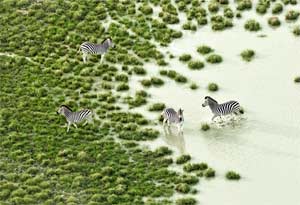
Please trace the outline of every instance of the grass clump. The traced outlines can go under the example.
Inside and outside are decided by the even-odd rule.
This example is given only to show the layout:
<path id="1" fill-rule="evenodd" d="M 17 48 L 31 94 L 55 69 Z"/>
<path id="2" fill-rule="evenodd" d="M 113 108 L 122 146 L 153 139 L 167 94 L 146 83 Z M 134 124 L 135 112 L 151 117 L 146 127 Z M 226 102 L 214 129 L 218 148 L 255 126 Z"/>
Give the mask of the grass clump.
<path id="1" fill-rule="evenodd" d="M 181 184 L 177 184 L 175 188 L 176 191 L 182 193 L 187 193 L 191 190 L 189 185 L 185 183 L 179 183 Z"/>
<path id="2" fill-rule="evenodd" d="M 162 86 L 164 83 L 165 82 L 161 79 L 156 77 L 152 77 L 151 80 L 150 79 L 152 85 L 157 86 Z"/>
<path id="3" fill-rule="evenodd" d="M 250 0 L 240 0 L 238 1 L 237 10 L 241 11 L 246 10 L 250 10 L 252 7 L 252 1 Z"/>
<path id="4" fill-rule="evenodd" d="M 214 92 L 219 90 L 219 88 L 217 84 L 215 83 L 209 83 L 208 88 L 208 90 Z"/>
<path id="5" fill-rule="evenodd" d="M 124 83 L 122 83 L 120 84 L 116 87 L 117 92 L 118 91 L 125 91 L 129 90 L 129 88 L 128 84 Z"/>
<path id="6" fill-rule="evenodd" d="M 215 15 L 211 17 L 211 23 L 212 21 L 211 26 L 212 30 L 217 31 L 221 31 L 227 28 L 229 28 L 233 26 L 232 20 L 224 17 L 220 15 Z"/>
<path id="7" fill-rule="evenodd" d="M 275 3 L 273 7 L 272 8 L 272 14 L 278 14 L 282 12 L 283 11 L 283 7 L 281 3 Z"/>
<path id="8" fill-rule="evenodd" d="M 217 64 L 222 62 L 223 60 L 221 56 L 216 54 L 213 54 L 209 55 L 206 59 L 206 61 L 212 64 Z"/>
<path id="9" fill-rule="evenodd" d="M 185 62 L 190 61 L 192 57 L 191 56 L 190 54 L 182 54 L 179 58 L 179 60 Z"/>
<path id="10" fill-rule="evenodd" d="M 228 171 L 226 174 L 226 178 L 229 180 L 239 180 L 241 177 L 239 174 L 233 171 Z"/>
<path id="11" fill-rule="evenodd" d="M 187 22 L 182 25 L 182 29 L 184 30 L 188 30 L 195 31 L 197 30 L 197 26 L 192 23 L 192 22 L 189 21 Z"/>
<path id="12" fill-rule="evenodd" d="M 183 170 L 186 172 L 191 172 L 200 170 L 204 170 L 208 168 L 208 167 L 206 163 L 195 163 L 193 164 L 189 163 L 185 165 L 184 164 Z"/>
<path id="13" fill-rule="evenodd" d="M 194 205 L 198 202 L 193 198 L 187 197 L 185 198 L 181 198 L 176 200 L 176 205 Z"/>
<path id="14" fill-rule="evenodd" d="M 210 47 L 206 45 L 202 45 L 197 48 L 197 52 L 203 55 L 213 52 L 214 50 Z"/>
<path id="15" fill-rule="evenodd" d="M 151 105 L 148 110 L 151 111 L 161 111 L 166 107 L 164 103 L 155 103 Z"/>
<path id="16" fill-rule="evenodd" d="M 295 26 L 293 29 L 293 34 L 296 36 L 300 36 L 300 26 Z"/>
<path id="17" fill-rule="evenodd" d="M 213 168 L 207 168 L 209 169 L 205 170 L 204 175 L 206 178 L 210 178 L 215 177 L 215 170 L 211 169 Z"/>
<path id="18" fill-rule="evenodd" d="M 151 84 L 151 80 L 147 79 L 144 79 L 140 81 L 141 83 L 144 87 L 150 87 L 152 83 Z"/>
<path id="19" fill-rule="evenodd" d="M 257 20 L 251 19 L 249 20 L 247 20 L 244 26 L 245 29 L 249 31 L 257 31 L 261 30 L 261 26 L 260 26 L 259 22 L 255 21 Z"/>
<path id="20" fill-rule="evenodd" d="M 176 164 L 183 164 L 191 160 L 191 156 L 189 155 L 183 155 L 179 156 L 176 160 Z"/>
<path id="21" fill-rule="evenodd" d="M 193 83 L 190 85 L 190 89 L 194 90 L 198 89 L 199 86 L 195 83 Z"/>
<path id="22" fill-rule="evenodd" d="M 250 49 L 249 49 L 242 51 L 240 55 L 244 61 L 248 61 L 248 62 L 252 60 L 255 55 L 255 51 Z"/>
<path id="23" fill-rule="evenodd" d="M 141 6 L 140 5 L 139 9 L 141 12 L 142 13 L 145 15 L 149 15 L 153 13 L 153 11 L 152 7 L 146 4 L 145 4 Z"/>
<path id="24" fill-rule="evenodd" d="M 294 82 L 296 83 L 300 83 L 300 76 L 298 76 L 294 78 Z"/>
<path id="25" fill-rule="evenodd" d="M 204 63 L 201 61 L 191 61 L 188 63 L 188 67 L 193 70 L 199 70 L 203 68 L 204 67 Z"/>
<path id="26" fill-rule="evenodd" d="M 273 27 L 277 27 L 280 26 L 281 23 L 278 17 L 270 17 L 268 20 L 268 24 Z"/>
<path id="27" fill-rule="evenodd" d="M 290 10 L 290 12 L 289 10 L 285 16 L 285 19 L 288 21 L 296 21 L 298 18 L 300 14 L 300 12 L 294 10 Z"/>
<path id="28" fill-rule="evenodd" d="M 208 131 L 210 128 L 209 124 L 205 123 L 201 125 L 201 130 L 206 131 Z"/>
<path id="29" fill-rule="evenodd" d="M 132 70 L 135 74 L 140 75 L 145 75 L 147 73 L 145 69 L 141 67 L 136 66 L 132 68 Z"/>

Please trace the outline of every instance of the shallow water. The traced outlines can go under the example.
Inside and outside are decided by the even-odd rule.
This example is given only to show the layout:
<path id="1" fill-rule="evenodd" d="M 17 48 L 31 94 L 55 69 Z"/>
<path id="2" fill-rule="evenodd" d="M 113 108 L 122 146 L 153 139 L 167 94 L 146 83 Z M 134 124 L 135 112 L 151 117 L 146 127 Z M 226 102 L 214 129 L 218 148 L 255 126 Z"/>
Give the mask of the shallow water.
<path id="1" fill-rule="evenodd" d="M 168 106 L 176 109 L 180 107 L 184 109 L 185 119 L 183 136 L 177 136 L 173 137 L 164 135 L 162 130 L 162 137 L 151 144 L 151 146 L 168 145 L 179 153 L 184 152 L 190 154 L 195 162 L 207 162 L 218 171 L 216 178 L 208 181 L 203 179 L 197 186 L 199 193 L 195 196 L 201 204 L 211 204 L 250 205 L 254 204 L 265 205 L 300 204 L 300 116 L 300 87 L 292 81 L 299 72 L 300 40 L 291 33 L 290 24 L 283 23 L 280 28 L 275 30 L 268 27 L 267 22 L 263 23 L 263 31 L 256 33 L 243 31 L 243 21 L 234 23 L 236 26 L 229 30 L 222 32 L 213 32 L 207 26 L 194 32 L 186 31 L 183 38 L 175 41 L 165 50 L 177 56 L 183 53 L 191 53 L 194 59 L 203 59 L 196 51 L 197 46 L 204 44 L 208 45 L 215 49 L 215 53 L 220 54 L 224 61 L 218 65 L 210 65 L 206 63 L 205 68 L 199 71 L 192 71 L 175 57 L 166 68 L 175 70 L 189 78 L 191 82 L 195 82 L 201 87 L 194 91 L 189 88 L 189 84 L 181 85 L 164 77 L 165 85 L 160 88 L 148 88 L 152 102 L 164 102 Z M 235 127 L 227 126 L 223 129 L 212 126 L 211 130 L 204 132 L 200 130 L 201 123 L 210 122 L 212 115 L 209 109 L 200 107 L 206 95 L 212 96 L 220 102 L 231 100 L 237 100 L 246 109 L 243 118 Z M 256 53 L 254 60 L 248 63 L 242 61 L 239 55 L 241 51 L 246 49 L 253 49 Z M 243 179 L 238 182 L 231 182 L 226 180 L 224 174 L 229 170 L 234 170 L 240 173 Z M 220 88 L 219 92 L 211 93 L 205 89 L 209 82 L 216 82 Z M 147 70 L 153 75 L 158 75 L 159 68 L 149 63 Z M 157 118 L 158 114 L 154 114 L 144 111 L 145 115 L 153 119 Z M 139 88 L 137 79 L 130 84 Z M 267 34 L 266 38 L 260 38 L 257 34 Z M 138 108 L 140 112 L 146 108 Z"/>

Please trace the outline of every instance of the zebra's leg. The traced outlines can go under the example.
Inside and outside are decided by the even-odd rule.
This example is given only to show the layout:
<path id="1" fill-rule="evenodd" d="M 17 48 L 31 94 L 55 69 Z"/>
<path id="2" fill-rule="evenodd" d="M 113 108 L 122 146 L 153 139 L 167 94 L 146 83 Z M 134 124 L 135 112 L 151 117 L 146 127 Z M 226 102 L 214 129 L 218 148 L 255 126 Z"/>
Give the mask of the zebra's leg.
<path id="1" fill-rule="evenodd" d="M 76 124 L 74 122 L 73 124 L 76 129 L 78 128 Z"/>
<path id="2" fill-rule="evenodd" d="M 165 127 L 167 120 L 168 119 L 163 119 L 163 127 Z"/>
<path id="3" fill-rule="evenodd" d="M 214 121 L 214 119 L 220 115 L 214 115 L 212 118 L 213 123 Z"/>
<path id="4" fill-rule="evenodd" d="M 83 60 L 83 62 L 86 63 L 87 58 L 87 54 L 85 53 L 82 54 Z"/>
<path id="5" fill-rule="evenodd" d="M 69 130 L 71 123 L 69 121 L 67 127 L 67 132 L 69 132 Z"/>
<path id="6" fill-rule="evenodd" d="M 170 127 L 170 121 L 168 119 L 167 122 L 168 127 Z"/>
<path id="7" fill-rule="evenodd" d="M 102 56 L 100 54 L 100 64 L 101 64 L 105 56 L 105 52 Z"/>

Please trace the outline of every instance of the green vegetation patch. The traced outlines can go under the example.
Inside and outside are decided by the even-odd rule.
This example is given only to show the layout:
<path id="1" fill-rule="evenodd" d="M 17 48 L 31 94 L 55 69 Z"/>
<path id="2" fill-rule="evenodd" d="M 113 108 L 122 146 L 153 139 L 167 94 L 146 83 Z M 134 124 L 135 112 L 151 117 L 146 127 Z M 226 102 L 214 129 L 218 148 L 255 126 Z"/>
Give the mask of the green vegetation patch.
<path id="1" fill-rule="evenodd" d="M 253 59 L 255 55 L 255 51 L 250 49 L 245 49 L 247 50 L 242 51 L 240 55 L 244 61 L 248 61 L 248 62 L 252 60 Z"/>

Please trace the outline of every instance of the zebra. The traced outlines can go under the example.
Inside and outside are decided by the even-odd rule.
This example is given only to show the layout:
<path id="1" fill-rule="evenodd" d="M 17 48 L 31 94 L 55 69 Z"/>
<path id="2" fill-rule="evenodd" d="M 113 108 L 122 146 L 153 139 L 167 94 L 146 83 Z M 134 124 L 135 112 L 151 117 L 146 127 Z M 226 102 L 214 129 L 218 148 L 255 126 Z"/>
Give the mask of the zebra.
<path id="1" fill-rule="evenodd" d="M 103 58 L 104 58 L 106 52 L 108 52 L 108 50 L 110 47 L 114 48 L 114 46 L 115 46 L 110 37 L 109 37 L 105 39 L 99 44 L 94 44 L 89 42 L 85 42 L 81 44 L 78 53 L 81 49 L 83 61 L 85 64 L 87 59 L 88 54 L 100 54 L 100 63 L 101 63 Z M 102 53 L 104 55 L 101 57 Z"/>
<path id="2" fill-rule="evenodd" d="M 73 112 L 71 108 L 65 105 L 61 105 L 58 110 L 57 113 L 57 114 L 61 114 L 61 115 L 65 116 L 66 119 L 68 124 L 67 128 L 67 132 L 69 132 L 70 125 L 72 125 L 72 124 L 77 128 L 76 122 L 77 123 L 79 123 L 85 120 L 86 120 L 84 124 L 84 125 L 91 119 L 92 111 L 88 109 L 84 109 L 76 112 Z"/>
<path id="3" fill-rule="evenodd" d="M 161 114 L 161 115 L 163 118 L 163 125 L 165 128 L 166 122 L 170 127 L 171 123 L 175 123 L 177 126 L 179 131 L 182 131 L 183 124 L 184 120 L 183 113 L 183 109 L 180 108 L 177 113 L 173 108 L 165 108 Z"/>
<path id="4" fill-rule="evenodd" d="M 220 117 L 221 119 L 221 116 L 232 114 L 236 114 L 236 115 L 240 113 L 240 104 L 236 101 L 230 101 L 220 104 L 218 104 L 218 102 L 216 100 L 209 96 L 207 96 L 205 97 L 205 101 L 202 105 L 202 107 L 209 106 L 211 110 L 214 115 L 212 118 L 212 120 L 213 122 L 216 117 Z"/>

